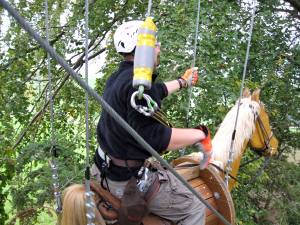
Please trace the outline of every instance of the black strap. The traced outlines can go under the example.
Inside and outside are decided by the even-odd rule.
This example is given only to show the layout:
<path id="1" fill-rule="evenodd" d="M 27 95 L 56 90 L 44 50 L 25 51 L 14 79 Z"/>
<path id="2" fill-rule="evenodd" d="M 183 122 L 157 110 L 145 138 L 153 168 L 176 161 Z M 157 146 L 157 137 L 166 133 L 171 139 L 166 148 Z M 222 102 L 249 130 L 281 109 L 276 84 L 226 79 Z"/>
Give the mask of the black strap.
<path id="1" fill-rule="evenodd" d="M 103 189 L 108 190 L 110 192 L 109 186 L 107 180 L 107 176 L 108 164 L 106 162 L 107 156 L 105 152 L 105 159 L 103 160 L 99 155 L 96 149 L 96 153 L 94 155 L 94 162 L 96 166 L 100 172 L 101 173 L 100 178 L 101 178 L 100 183 Z M 104 181 L 106 182 L 106 186 L 104 185 Z"/>
<path id="2" fill-rule="evenodd" d="M 225 171 L 220 167 L 212 163 L 209 164 L 213 166 L 214 166 L 214 167 L 225 174 Z M 229 177 L 236 181 L 237 182 L 239 182 L 240 183 L 237 178 L 230 174 L 229 173 Z"/>

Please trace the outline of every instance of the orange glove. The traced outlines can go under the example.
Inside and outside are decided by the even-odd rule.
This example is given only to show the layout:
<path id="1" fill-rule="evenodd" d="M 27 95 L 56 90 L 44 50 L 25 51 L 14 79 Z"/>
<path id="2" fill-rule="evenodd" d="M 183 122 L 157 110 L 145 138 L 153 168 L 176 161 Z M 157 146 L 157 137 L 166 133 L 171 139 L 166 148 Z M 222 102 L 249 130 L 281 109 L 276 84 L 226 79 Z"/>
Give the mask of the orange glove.
<path id="1" fill-rule="evenodd" d="M 201 146 L 198 148 L 202 150 L 203 155 L 203 159 L 200 162 L 200 169 L 205 169 L 211 161 L 212 155 L 212 146 L 210 132 L 208 128 L 204 125 L 200 125 L 194 128 L 199 129 L 202 131 L 203 131 L 206 136 L 205 138 L 200 141 Z"/>
<path id="2" fill-rule="evenodd" d="M 198 67 L 192 67 L 194 68 L 187 69 L 185 72 L 179 79 L 181 79 L 183 82 L 182 86 L 185 87 L 195 86 L 198 80 Z"/>
<path id="3" fill-rule="evenodd" d="M 194 128 L 199 129 L 204 132 L 204 133 L 206 137 L 199 142 L 202 144 L 205 151 L 208 152 L 212 150 L 211 138 L 209 128 L 204 125 L 198 125 L 198 126 Z"/>

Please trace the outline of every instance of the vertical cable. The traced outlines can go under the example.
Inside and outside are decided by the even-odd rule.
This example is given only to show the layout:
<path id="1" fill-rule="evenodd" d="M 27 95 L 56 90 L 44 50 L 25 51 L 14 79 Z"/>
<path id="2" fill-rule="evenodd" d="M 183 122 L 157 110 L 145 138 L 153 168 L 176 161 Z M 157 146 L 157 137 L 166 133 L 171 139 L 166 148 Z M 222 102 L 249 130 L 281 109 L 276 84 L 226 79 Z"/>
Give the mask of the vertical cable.
<path id="1" fill-rule="evenodd" d="M 188 190 L 192 193 L 226 225 L 232 225 L 224 218 L 225 217 L 221 214 L 204 199 L 201 196 L 196 190 L 192 188 L 186 180 L 176 172 L 174 168 L 169 165 L 140 135 L 107 103 L 101 96 L 90 87 L 82 79 L 68 64 L 61 56 L 57 54 L 55 50 L 48 44 L 50 43 L 45 42 L 37 32 L 33 30 L 29 23 L 19 14 L 17 10 L 13 7 L 5 0 L 0 0 L 0 5 L 2 5 L 9 13 L 31 37 L 39 43 L 41 47 L 45 49 L 56 62 L 64 68 L 66 72 L 70 74 L 73 79 L 100 104 L 106 112 L 136 140 L 140 145 L 144 146 L 145 150 L 151 154 L 154 157 L 174 175 Z"/>
<path id="2" fill-rule="evenodd" d="M 194 41 L 193 58 L 191 66 L 193 68 L 195 65 L 197 50 L 198 33 L 199 27 L 200 9 L 200 0 L 198 0 L 197 12 L 196 25 L 195 36 Z M 193 87 L 191 85 L 188 89 L 189 95 L 188 100 L 188 104 L 186 114 L 186 127 L 189 127 L 189 112 L 191 103 L 192 91 L 192 90 Z M 194 71 L 193 70 L 192 79 L 193 80 Z"/>
<path id="3" fill-rule="evenodd" d="M 244 83 L 246 74 L 248 61 L 249 57 L 249 53 L 250 49 L 252 36 L 254 21 L 256 9 L 256 0 L 253 0 L 253 7 L 250 24 L 249 35 L 248 40 L 246 53 L 244 65 L 243 72 L 242 80 L 240 90 L 240 96 L 238 101 L 237 112 L 234 125 L 234 129 L 232 135 L 232 139 L 231 139 L 229 155 L 228 161 L 225 170 L 225 183 L 228 188 L 229 178 L 229 174 L 231 171 L 232 170 L 231 165 L 233 161 L 233 145 L 235 137 L 237 124 L 239 114 L 240 104 L 244 87 Z"/>
<path id="4" fill-rule="evenodd" d="M 52 80 L 51 65 L 51 61 L 49 53 L 47 51 L 47 61 L 48 81 L 49 79 L 48 86 L 48 94 L 46 92 L 46 97 L 47 99 L 47 94 L 49 97 L 50 107 L 50 121 L 51 145 L 50 152 L 52 156 L 51 155 L 50 165 L 52 172 L 53 186 L 54 190 L 54 194 L 56 201 L 56 212 L 59 213 L 61 212 L 62 208 L 61 198 L 61 194 L 59 188 L 58 166 L 56 161 L 55 158 L 58 157 L 56 150 L 56 140 L 54 126 L 54 104 L 52 92 Z M 49 43 L 49 19 L 48 6 L 48 2 L 49 1 L 45 0 L 45 15 L 46 37 L 46 42 Z"/>
<path id="5" fill-rule="evenodd" d="M 196 26 L 194 41 L 193 56 L 192 65 L 191 63 L 191 68 L 195 67 L 197 51 L 197 45 L 199 28 L 200 12 L 200 0 L 198 0 L 197 9 Z M 191 102 L 192 94 L 192 84 L 189 88 L 188 86 L 188 96 L 186 112 L 186 128 L 190 127 L 189 126 L 189 114 Z M 183 155 L 185 154 L 185 148 L 184 148 L 180 150 L 180 154 Z M 193 81 L 194 72 L 193 70 L 192 79 Z"/>
<path id="6" fill-rule="evenodd" d="M 146 17 L 150 17 L 151 13 L 152 4 L 152 0 L 148 0 L 148 4 Z"/>
<path id="7" fill-rule="evenodd" d="M 91 192 L 90 185 L 90 177 L 89 156 L 89 109 L 88 105 L 89 103 L 88 94 L 89 93 L 85 92 L 85 109 L 86 113 L 85 113 L 86 135 L 86 157 L 85 184 L 86 206 L 87 214 L 86 212 L 87 220 L 87 225 L 94 225 L 94 221 L 95 217 L 94 210 L 95 207 L 93 199 L 93 193 Z M 85 0 L 85 81 L 88 86 L 88 48 L 89 32 L 89 28 L 88 24 L 89 20 L 89 14 L 88 16 L 89 10 L 89 5 L 88 0 Z"/>

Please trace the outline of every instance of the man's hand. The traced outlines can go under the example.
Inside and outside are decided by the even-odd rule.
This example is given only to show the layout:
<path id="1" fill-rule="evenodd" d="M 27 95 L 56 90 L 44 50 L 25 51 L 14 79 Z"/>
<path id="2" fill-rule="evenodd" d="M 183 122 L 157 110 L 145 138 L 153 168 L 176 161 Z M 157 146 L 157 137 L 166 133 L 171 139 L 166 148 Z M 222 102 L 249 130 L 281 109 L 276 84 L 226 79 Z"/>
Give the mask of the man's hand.
<path id="1" fill-rule="evenodd" d="M 199 129 L 204 132 L 204 133 L 206 137 L 203 139 L 199 141 L 201 145 L 202 152 L 204 157 L 203 156 L 203 160 L 200 161 L 200 169 L 204 169 L 207 167 L 211 160 L 212 154 L 212 146 L 210 132 L 208 128 L 204 125 L 200 125 L 194 128 Z"/>
<path id="2" fill-rule="evenodd" d="M 182 82 L 182 87 L 186 87 L 195 86 L 198 80 L 198 67 L 194 67 L 192 68 L 191 68 L 185 71 L 185 73 L 179 78 Z"/>
<path id="3" fill-rule="evenodd" d="M 208 152 L 212 150 L 211 138 L 209 128 L 204 125 L 198 125 L 198 126 L 194 128 L 199 129 L 204 132 L 204 133 L 206 137 L 199 142 L 202 144 L 205 151 Z"/>

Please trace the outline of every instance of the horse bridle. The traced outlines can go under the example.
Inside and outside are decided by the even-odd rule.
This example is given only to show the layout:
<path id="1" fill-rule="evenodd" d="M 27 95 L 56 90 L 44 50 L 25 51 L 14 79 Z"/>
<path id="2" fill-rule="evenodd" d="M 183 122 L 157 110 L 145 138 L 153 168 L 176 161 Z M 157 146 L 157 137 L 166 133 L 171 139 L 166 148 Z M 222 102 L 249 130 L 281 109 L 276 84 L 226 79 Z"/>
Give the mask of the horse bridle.
<path id="1" fill-rule="evenodd" d="M 250 160 L 247 162 L 241 165 L 240 167 L 242 167 L 254 161 L 258 160 L 261 156 L 265 155 L 269 155 L 270 151 L 272 151 L 272 149 L 270 146 L 270 142 L 272 138 L 274 135 L 271 129 L 270 135 L 268 135 L 268 133 L 258 113 L 254 111 L 254 107 L 252 105 L 248 105 L 251 109 L 255 119 L 255 123 L 257 120 L 260 130 L 261 128 L 262 136 L 263 134 L 264 147 L 263 149 L 250 147 L 252 148 L 251 149 L 255 151 L 259 156 L 257 158 Z M 264 165 L 255 173 L 258 174 L 260 174 L 262 169 L 266 166 L 269 161 L 269 157 L 267 157 L 265 162 Z M 223 169 L 216 165 L 212 163 L 209 163 L 217 169 L 225 174 L 225 172 Z M 237 182 L 241 183 L 238 179 L 230 174 L 229 173 L 230 178 L 236 181 Z M 258 176 L 256 175 L 256 176 L 252 178 L 250 183 L 253 183 Z"/>
<path id="2" fill-rule="evenodd" d="M 262 149 L 260 149 L 252 147 L 250 148 L 253 150 L 258 154 L 261 155 L 269 155 L 272 150 L 271 145 L 270 147 L 270 142 L 272 138 L 274 135 L 272 131 L 273 130 L 271 130 L 269 135 L 258 113 L 253 111 L 253 109 L 250 105 L 251 110 L 252 109 L 254 116 L 254 117 L 258 123 L 258 124 L 263 136 L 264 148 Z"/>

